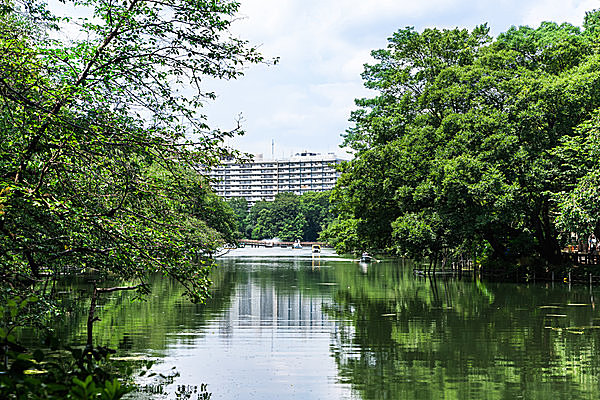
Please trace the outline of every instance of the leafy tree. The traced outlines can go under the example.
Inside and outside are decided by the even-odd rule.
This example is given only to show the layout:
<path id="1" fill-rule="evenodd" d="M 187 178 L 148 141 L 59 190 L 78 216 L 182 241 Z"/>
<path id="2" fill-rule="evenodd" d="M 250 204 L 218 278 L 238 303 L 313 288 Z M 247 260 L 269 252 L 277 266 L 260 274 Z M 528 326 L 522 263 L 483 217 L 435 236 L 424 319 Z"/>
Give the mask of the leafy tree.
<path id="1" fill-rule="evenodd" d="M 195 198 L 193 200 L 191 215 L 201 220 L 205 221 L 208 226 L 218 232 L 223 241 L 227 243 L 233 243 L 239 238 L 238 221 L 235 212 L 230 205 L 212 191 L 212 189 L 206 184 L 197 187 Z"/>
<path id="2" fill-rule="evenodd" d="M 290 193 L 280 193 L 275 196 L 274 201 L 266 208 L 261 209 L 258 214 L 256 225 L 254 229 L 261 237 L 277 237 L 284 241 L 292 241 L 302 238 L 303 229 L 306 221 L 300 209 L 300 201 L 297 195 Z"/>
<path id="3" fill-rule="evenodd" d="M 78 22 L 83 40 L 57 40 L 66 28 L 76 26 L 73 18 L 56 19 L 38 0 L 5 0 L 0 8 L 0 279 L 7 298 L 21 292 L 38 292 L 40 299 L 47 300 L 58 277 L 65 272 L 94 271 L 97 286 L 108 276 L 125 281 L 127 286 L 94 287 L 87 323 L 88 335 L 86 350 L 81 355 L 90 361 L 94 353 L 92 334 L 97 296 L 111 291 L 136 289 L 145 294 L 149 275 L 159 273 L 179 281 L 192 301 L 204 301 L 210 282 L 208 278 L 213 250 L 236 236 L 233 212 L 209 189 L 199 167 L 216 165 L 222 157 L 238 155 L 222 147 L 224 138 L 236 134 L 240 127 L 228 132 L 210 129 L 204 117 L 197 110 L 216 95 L 201 88 L 205 77 L 233 79 L 241 75 L 244 64 L 262 62 L 264 58 L 244 41 L 230 36 L 228 30 L 239 7 L 239 2 L 185 0 L 109 2 L 101 0 L 71 0 L 64 3 L 92 14 Z M 96 374 L 89 383 L 85 374 L 79 376 L 83 389 L 104 384 Z"/>
<path id="4" fill-rule="evenodd" d="M 210 260 L 207 256 L 220 242 L 232 238 L 230 222 L 215 220 L 215 207 L 222 208 L 218 213 L 226 213 L 214 196 L 202 188 L 203 180 L 197 172 L 199 165 L 213 165 L 227 152 L 220 145 L 224 137 L 236 133 L 210 130 L 197 110 L 213 93 L 200 90 L 205 76 L 228 79 L 240 76 L 242 64 L 262 61 L 262 57 L 244 41 L 230 37 L 227 31 L 240 4 L 228 1 L 154 1 L 139 0 L 123 3 L 83 0 L 71 4 L 94 12 L 94 19 L 82 20 L 81 29 L 86 40 L 61 42 L 47 34 L 47 29 L 59 29 L 55 19 L 37 2 L 12 2 L 2 9 L 0 29 L 0 133 L 0 170 L 2 197 L 0 252 L 3 280 L 10 279 L 19 274 L 38 280 L 45 271 L 55 276 L 66 268 L 92 267 L 100 273 L 115 273 L 122 278 L 143 280 L 147 274 L 159 271 L 180 281 L 194 300 L 201 300 L 206 293 Z M 187 85 L 189 95 L 181 95 L 177 87 Z"/>
<path id="5" fill-rule="evenodd" d="M 338 218 L 328 225 L 320 234 L 319 239 L 332 245 L 338 254 L 345 254 L 364 249 L 368 248 L 365 239 L 359 236 L 357 226 L 363 221 L 353 218 L 345 219 L 342 217 L 338 216 Z"/>
<path id="6" fill-rule="evenodd" d="M 265 210 L 270 208 L 271 203 L 267 201 L 263 200 L 261 201 L 257 201 L 249 210 L 245 220 L 245 236 L 254 239 L 260 239 L 270 237 L 268 232 L 263 232 L 263 227 L 257 225 L 259 216 L 262 210 Z"/>
<path id="7" fill-rule="evenodd" d="M 330 192 L 305 192 L 300 197 L 300 210 L 306 222 L 303 228 L 303 233 L 302 238 L 306 241 L 317 241 L 318 238 L 321 231 L 332 222 L 334 216 L 330 208 L 330 204 L 329 200 Z"/>
<path id="8" fill-rule="evenodd" d="M 563 232 L 573 232 L 585 239 L 591 232 L 595 233 L 596 237 L 600 237 L 600 145 L 600 110 L 596 110 L 591 119 L 580 125 L 576 135 L 566 138 L 561 145 L 554 150 L 556 157 L 561 160 L 560 164 L 564 174 L 568 174 L 572 177 L 571 184 L 568 189 L 556 194 L 556 199 L 558 203 L 558 210 L 557 223 Z"/>
<path id="9" fill-rule="evenodd" d="M 249 206 L 247 200 L 243 197 L 235 197 L 228 200 L 227 202 L 234 213 L 236 217 L 237 221 L 237 228 L 241 235 L 246 235 L 246 221 L 249 211 Z"/>
<path id="10" fill-rule="evenodd" d="M 334 219 L 334 215 L 330 209 L 329 192 L 309 192 L 299 195 L 289 192 L 277 194 L 273 202 L 259 201 L 254 204 L 247 213 L 245 221 L 246 236 L 256 239 L 272 238 L 276 237 L 284 241 L 294 241 L 300 239 L 304 241 L 316 241 L 322 229 Z"/>
<path id="11" fill-rule="evenodd" d="M 470 31 L 463 29 L 442 30 L 427 29 L 419 33 L 410 28 L 399 30 L 389 40 L 388 48 L 371 53 L 378 63 L 366 66 L 363 78 L 367 87 L 378 91 L 377 97 L 357 100 L 358 109 L 350 117 L 355 124 L 344 137 L 344 144 L 356 150 L 356 158 L 345 166 L 332 197 L 341 221 L 356 228 L 357 235 L 369 247 L 386 249 L 418 256 L 439 257 L 440 252 L 452 249 L 467 249 L 480 243 L 487 245 L 493 258 L 510 259 L 534 253 L 553 264 L 561 263 L 559 233 L 554 220 L 557 211 L 555 194 L 568 190 L 581 175 L 582 169 L 565 169 L 556 150 L 566 139 L 578 135 L 576 127 L 585 121 L 600 104 L 600 58 L 598 52 L 598 12 L 590 12 L 586 17 L 583 30 L 570 24 L 542 23 L 538 28 L 514 27 L 492 40 L 485 24 Z"/>

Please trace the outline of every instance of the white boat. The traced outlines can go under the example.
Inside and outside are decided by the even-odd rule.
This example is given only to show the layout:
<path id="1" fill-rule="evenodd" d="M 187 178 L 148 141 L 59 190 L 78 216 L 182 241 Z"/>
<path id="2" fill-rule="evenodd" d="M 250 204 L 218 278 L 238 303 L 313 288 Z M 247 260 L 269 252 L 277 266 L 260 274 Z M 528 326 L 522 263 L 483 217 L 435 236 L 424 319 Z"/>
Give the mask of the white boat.
<path id="1" fill-rule="evenodd" d="M 373 261 L 373 257 L 366 252 L 365 252 L 361 255 L 360 262 L 363 263 L 369 263 Z"/>

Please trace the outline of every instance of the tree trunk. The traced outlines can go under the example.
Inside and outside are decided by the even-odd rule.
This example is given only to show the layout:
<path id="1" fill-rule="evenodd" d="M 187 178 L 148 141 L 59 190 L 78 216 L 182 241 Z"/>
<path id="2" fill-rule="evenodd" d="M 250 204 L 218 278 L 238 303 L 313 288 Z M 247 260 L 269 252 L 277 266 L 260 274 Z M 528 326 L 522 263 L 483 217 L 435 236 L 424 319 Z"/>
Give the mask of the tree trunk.
<path id="1" fill-rule="evenodd" d="M 506 246 L 494 235 L 490 232 L 486 232 L 483 236 L 485 240 L 489 243 L 493 250 L 493 256 L 497 258 L 504 259 L 506 258 Z"/>
<path id="2" fill-rule="evenodd" d="M 94 289 L 92 294 L 90 306 L 88 314 L 87 325 L 87 339 L 86 346 L 84 354 L 88 354 L 93 348 L 93 326 L 94 322 L 101 320 L 97 317 L 95 317 L 96 304 L 99 293 L 107 293 L 115 291 L 134 290 L 142 286 L 143 284 L 132 286 L 128 286 L 105 288 L 98 288 L 94 282 Z"/>
<path id="3" fill-rule="evenodd" d="M 554 228 L 550 220 L 549 213 L 549 209 L 547 200 L 544 200 L 542 204 L 540 215 L 535 218 L 535 222 L 534 224 L 536 237 L 538 241 L 540 256 L 550 264 L 553 265 L 560 265 L 562 261 L 562 256 L 561 251 Z"/>
<path id="4" fill-rule="evenodd" d="M 98 294 L 98 289 L 94 283 L 94 289 L 92 294 L 90 306 L 88 314 L 87 325 L 87 339 L 85 351 L 87 353 L 93 349 L 93 323 L 99 319 L 95 317 L 96 302 Z"/>

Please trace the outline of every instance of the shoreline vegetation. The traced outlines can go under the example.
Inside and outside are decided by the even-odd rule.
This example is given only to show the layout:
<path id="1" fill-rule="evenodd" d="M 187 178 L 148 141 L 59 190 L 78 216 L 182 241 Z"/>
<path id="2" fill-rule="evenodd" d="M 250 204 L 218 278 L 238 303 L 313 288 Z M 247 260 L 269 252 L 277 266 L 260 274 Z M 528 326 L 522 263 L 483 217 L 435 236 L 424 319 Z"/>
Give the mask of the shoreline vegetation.
<path id="1" fill-rule="evenodd" d="M 321 239 L 330 243 L 340 252 L 375 249 L 439 265 L 445 259 L 461 257 L 472 259 L 491 273 L 503 271 L 508 266 L 509 277 L 517 271 L 523 277 L 549 272 L 560 275 L 574 268 L 562 251 L 568 247 L 596 246 L 600 231 L 600 157 L 600 11 L 589 11 L 580 27 L 565 23 L 544 22 L 538 28 L 514 27 L 494 38 L 485 24 L 471 29 L 428 29 L 418 32 L 409 27 L 398 31 L 388 39 L 388 47 L 371 52 L 377 63 L 365 66 L 363 77 L 366 87 L 377 92 L 377 96 L 356 100 L 358 109 L 351 114 L 352 127 L 344 135 L 344 145 L 354 150 L 354 159 L 341 165 L 342 174 L 330 198 L 337 219 L 323 231 Z"/>
<path id="2" fill-rule="evenodd" d="M 544 21 L 538 28 L 514 27 L 494 38 L 486 25 L 468 29 L 400 29 L 389 38 L 388 48 L 371 52 L 377 63 L 364 66 L 365 86 L 378 92 L 374 98 L 358 99 L 342 145 L 353 150 L 354 160 L 340 164 L 342 175 L 331 193 L 279 194 L 273 203 L 259 202 L 251 208 L 238 198 L 227 203 L 214 194 L 203 172 L 226 158 L 244 159 L 249 156 L 225 147 L 225 139 L 243 133 L 241 125 L 230 131 L 211 128 L 199 109 L 217 94 L 203 90 L 203 79 L 237 79 L 248 64 L 275 64 L 261 55 L 254 46 L 228 32 L 241 5 L 234 1 L 165 0 L 158 3 L 140 0 L 117 3 L 92 0 L 68 1 L 70 5 L 93 12 L 93 19 L 56 18 L 41 1 L 5 0 L 0 6 L 0 360 L 0 398 L 120 399 L 131 390 L 132 367 L 110 362 L 112 350 L 95 344 L 96 303 L 106 292 L 133 291 L 140 300 L 149 294 L 148 280 L 157 274 L 178 282 L 189 301 L 203 303 L 209 295 L 213 253 L 241 237 L 329 242 L 339 253 L 379 252 L 428 262 L 433 271 L 453 260 L 471 260 L 483 276 L 535 280 L 552 277 L 594 281 L 593 268 L 562 252 L 568 246 L 592 254 L 600 236 L 600 11 L 588 11 L 581 27 Z M 78 349 L 53 338 L 47 346 L 67 356 L 60 361 L 39 350 L 31 351 L 16 342 L 14 331 L 25 326 L 51 332 L 51 319 L 66 311 L 57 294 L 57 281 L 71 274 L 94 273 L 93 285 L 84 301 L 89 305 L 86 346 Z M 58 40 L 56 35 L 77 24 L 85 40 Z M 177 88 L 190 88 L 184 97 Z"/>

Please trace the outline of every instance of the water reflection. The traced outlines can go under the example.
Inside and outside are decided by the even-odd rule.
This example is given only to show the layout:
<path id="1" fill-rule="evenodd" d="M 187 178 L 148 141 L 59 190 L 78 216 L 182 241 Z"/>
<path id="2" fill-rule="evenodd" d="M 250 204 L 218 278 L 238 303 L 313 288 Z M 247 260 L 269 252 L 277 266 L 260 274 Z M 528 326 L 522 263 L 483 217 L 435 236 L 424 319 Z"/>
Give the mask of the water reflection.
<path id="1" fill-rule="evenodd" d="M 323 307 L 326 303 L 326 299 L 320 298 L 307 297 L 299 291 L 292 293 L 278 293 L 275 287 L 258 286 L 254 282 L 250 281 L 239 286 L 233 304 L 223 317 L 222 322 L 231 325 L 236 323 L 241 326 L 268 327 L 289 326 L 318 327 L 330 326 L 331 322 L 327 319 L 322 311 Z"/>
<path id="2" fill-rule="evenodd" d="M 365 399 L 390 398 L 433 399 L 446 398 L 469 399 L 541 399 L 552 398 L 585 399 L 598 397 L 599 381 L 598 341 L 600 332 L 597 313 L 593 305 L 593 293 L 582 287 L 570 293 L 563 287 L 555 289 L 535 285 L 485 284 L 480 282 L 415 279 L 404 270 L 388 265 L 377 265 L 369 270 L 366 279 L 355 273 L 336 271 L 340 289 L 335 295 L 334 306 L 329 312 L 333 319 L 350 320 L 353 328 L 350 334 L 339 331 L 337 342 L 332 350 L 341 376 Z"/>
<path id="3" fill-rule="evenodd" d="M 244 249 L 230 253 L 213 273 L 213 297 L 203 306 L 189 304 L 176 284 L 160 279 L 153 282 L 153 294 L 147 302 L 130 303 L 130 292 L 104 298 L 97 327 L 99 343 L 121 348 L 125 353 L 159 357 L 156 372 L 167 373 L 175 365 L 180 374 L 165 391 L 173 395 L 177 389 L 207 383 L 213 399 L 318 399 L 516 399 L 596 399 L 600 391 L 599 369 L 600 317 L 595 307 L 596 289 L 575 286 L 569 291 L 567 286 L 494 284 L 479 282 L 466 277 L 462 280 L 417 278 L 412 273 L 412 265 L 399 262 L 383 262 L 362 266 L 326 252 L 317 255 L 292 249 Z M 73 314 L 68 323 L 56 327 L 70 341 L 84 341 L 84 318 Z"/>
<path id="4" fill-rule="evenodd" d="M 312 255 L 288 250 L 288 253 L 277 253 L 279 257 L 228 258 L 220 262 L 220 272 L 235 275 L 237 284 L 228 307 L 203 329 L 203 337 L 184 340 L 186 332 L 175 332 L 163 365 L 168 369 L 172 362 L 182 374 L 175 384 L 192 384 L 199 379 L 207 382 L 213 398 L 232 399 L 273 399 L 352 398 L 351 386 L 338 381 L 335 361 L 329 354 L 332 337 L 336 333 L 338 322 L 331 319 L 324 311 L 330 308 L 335 287 L 327 280 L 330 270 L 313 266 Z"/>

